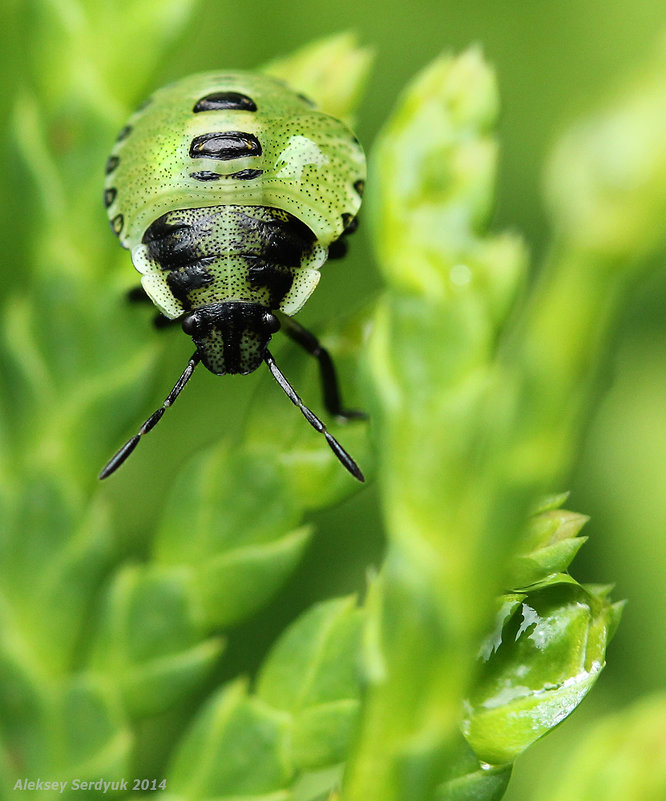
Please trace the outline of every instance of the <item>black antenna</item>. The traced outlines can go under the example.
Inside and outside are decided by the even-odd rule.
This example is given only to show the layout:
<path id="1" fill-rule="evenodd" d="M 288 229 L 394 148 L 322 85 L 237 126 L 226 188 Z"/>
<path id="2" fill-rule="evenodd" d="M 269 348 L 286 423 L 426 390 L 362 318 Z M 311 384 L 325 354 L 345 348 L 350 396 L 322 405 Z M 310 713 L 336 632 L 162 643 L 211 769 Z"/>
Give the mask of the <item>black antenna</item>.
<path id="1" fill-rule="evenodd" d="M 104 479 L 117 470 L 135 449 L 143 435 L 149 432 L 159 422 L 167 408 L 171 406 L 182 390 L 192 375 L 195 368 L 200 361 L 199 353 L 195 352 L 182 374 L 166 398 L 162 406 L 153 413 L 143 424 L 136 435 L 129 439 L 108 462 L 99 475 L 99 479 Z"/>
<path id="2" fill-rule="evenodd" d="M 264 360 L 268 366 L 274 378 L 295 406 L 296 405 L 313 428 L 324 435 L 329 445 L 343 466 L 356 478 L 361 482 L 365 480 L 363 474 L 357 464 L 332 435 L 327 430 L 324 424 L 303 402 L 276 364 L 270 352 L 266 350 L 264 356 Z"/>

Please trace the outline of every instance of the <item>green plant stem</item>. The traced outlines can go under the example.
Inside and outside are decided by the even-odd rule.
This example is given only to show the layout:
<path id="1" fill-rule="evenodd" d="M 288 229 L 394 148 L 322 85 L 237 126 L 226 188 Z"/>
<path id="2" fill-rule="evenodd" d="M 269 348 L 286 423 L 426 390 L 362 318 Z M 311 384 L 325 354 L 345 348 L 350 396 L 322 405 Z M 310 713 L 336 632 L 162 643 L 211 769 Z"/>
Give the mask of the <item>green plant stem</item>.
<path id="1" fill-rule="evenodd" d="M 557 242 L 535 288 L 505 333 L 508 302 L 517 287 L 521 260 L 515 247 L 503 261 L 497 256 L 497 239 L 478 233 L 492 186 L 493 162 L 478 159 L 493 122 L 492 83 L 477 52 L 456 59 L 439 60 L 413 82 L 383 134 L 375 156 L 382 182 L 374 195 L 378 250 L 389 290 L 377 313 L 369 361 L 377 401 L 376 428 L 381 451 L 382 499 L 389 541 L 388 554 L 372 597 L 367 634 L 366 689 L 357 748 L 346 775 L 344 801 L 424 801 L 431 799 L 459 727 L 459 703 L 471 688 L 480 634 L 489 626 L 492 602 L 506 578 L 507 565 L 521 539 L 528 508 L 541 493 L 562 486 L 593 410 L 598 376 L 624 290 L 641 274 L 643 262 L 632 257 L 635 250 L 646 256 L 643 222 L 609 245 L 601 236 L 587 238 L 563 224 L 568 175 L 555 171 L 554 213 Z M 574 137 L 563 165 L 575 160 L 587 194 L 584 223 L 613 237 L 637 200 L 640 207 L 663 209 L 665 197 L 657 176 L 663 160 L 656 153 L 653 161 L 615 144 L 615 126 L 581 126 L 582 142 Z M 644 119 L 636 120 L 629 102 L 632 131 L 654 145 L 653 79 L 647 85 Z M 610 209 L 617 218 L 616 226 L 602 227 Z"/>

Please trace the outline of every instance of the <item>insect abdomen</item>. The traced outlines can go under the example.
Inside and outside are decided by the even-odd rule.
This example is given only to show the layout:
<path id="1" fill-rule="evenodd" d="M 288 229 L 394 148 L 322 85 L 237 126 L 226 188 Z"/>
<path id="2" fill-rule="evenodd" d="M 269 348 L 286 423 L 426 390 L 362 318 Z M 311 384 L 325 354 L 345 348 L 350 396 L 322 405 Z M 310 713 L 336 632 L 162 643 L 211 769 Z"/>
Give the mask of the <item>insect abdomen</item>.
<path id="1" fill-rule="evenodd" d="M 162 215 L 147 228 L 141 244 L 132 254 L 136 264 L 141 264 L 145 289 L 168 316 L 174 317 L 207 304 L 231 301 L 258 303 L 268 309 L 281 309 L 289 314 L 296 303 L 300 307 L 317 283 L 319 268 L 326 258 L 326 250 L 318 244 L 312 231 L 297 218 L 283 210 L 259 206 L 220 205 L 203 208 L 178 210 Z M 173 297 L 169 306 L 169 294 Z"/>

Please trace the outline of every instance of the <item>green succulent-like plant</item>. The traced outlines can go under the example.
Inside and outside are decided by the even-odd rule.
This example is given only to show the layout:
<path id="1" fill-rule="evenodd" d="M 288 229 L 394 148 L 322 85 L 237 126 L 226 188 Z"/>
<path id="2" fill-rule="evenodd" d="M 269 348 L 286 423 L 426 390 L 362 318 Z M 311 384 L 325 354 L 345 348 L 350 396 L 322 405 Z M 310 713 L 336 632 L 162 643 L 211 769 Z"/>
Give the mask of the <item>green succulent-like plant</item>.
<path id="1" fill-rule="evenodd" d="M 663 61 L 655 61 L 601 113 L 573 129 L 555 152 L 546 182 L 555 238 L 535 285 L 526 290 L 527 250 L 518 235 L 487 231 L 497 165 L 495 76 L 478 49 L 437 59 L 407 87 L 372 148 L 366 219 L 385 286 L 377 302 L 342 323 L 332 319 L 326 341 L 348 374 L 359 364 L 372 423 L 348 426 L 343 439 L 378 486 L 387 543 L 385 557 L 358 598 L 344 595 L 309 608 L 283 632 L 253 678 L 222 680 L 228 633 L 265 607 L 296 568 L 314 531 L 306 516 L 358 491 L 332 455 L 277 393 L 263 396 L 219 444 L 192 450 L 164 491 L 156 521 L 137 511 L 120 521 L 112 490 L 96 483 L 97 470 L 148 405 L 163 346 L 122 302 L 132 271 L 100 222 L 100 175 L 106 148 L 145 88 L 168 40 L 178 32 L 196 3 L 179 0 L 126 0 L 127 27 L 108 24 L 108 5 L 70 1 L 11 8 L 16 30 L 30 18 L 32 42 L 25 71 L 13 88 L 8 135 L 19 168 L 8 174 L 9 193 L 22 205 L 12 238 L 25 244 L 8 273 L 0 320 L 0 521 L 0 787 L 25 791 L 22 798 L 79 797 L 75 781 L 91 783 L 90 794 L 131 792 L 133 778 L 156 780 L 165 799 L 249 801 L 488 801 L 502 797 L 516 756 L 574 710 L 599 676 L 621 607 L 608 599 L 608 587 L 581 585 L 568 574 L 585 517 L 561 510 L 564 496 L 534 504 L 566 479 L 594 398 L 595 365 L 601 361 L 621 291 L 639 274 L 646 257 L 663 241 L 666 183 Z M 288 80 L 336 116 L 352 119 L 370 63 L 370 54 L 346 34 L 314 44 L 263 69 Z M 615 740 L 601 731 L 594 745 L 598 763 Z M 128 58 L 136 67 L 122 86 L 114 78 Z"/>

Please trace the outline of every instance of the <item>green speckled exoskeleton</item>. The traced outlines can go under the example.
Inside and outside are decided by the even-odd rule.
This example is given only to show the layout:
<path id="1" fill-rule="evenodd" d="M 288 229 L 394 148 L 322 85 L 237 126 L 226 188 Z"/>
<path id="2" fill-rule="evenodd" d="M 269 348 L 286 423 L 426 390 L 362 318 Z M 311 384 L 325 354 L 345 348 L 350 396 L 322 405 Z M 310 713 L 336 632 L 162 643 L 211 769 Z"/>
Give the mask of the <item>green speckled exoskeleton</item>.
<path id="1" fill-rule="evenodd" d="M 364 480 L 358 465 L 302 401 L 279 369 L 267 347 L 272 335 L 281 329 L 318 359 L 327 410 L 341 419 L 360 415 L 343 409 L 332 359 L 311 333 L 291 320 L 316 288 L 325 259 L 344 254 L 346 235 L 354 231 L 366 174 L 364 154 L 356 138 L 343 122 L 317 110 L 312 102 L 276 79 L 249 72 L 196 74 L 159 90 L 135 112 L 119 135 L 107 163 L 104 199 L 113 231 L 131 255 L 144 291 L 164 317 L 181 323 L 183 331 L 192 337 L 197 349 L 167 398 L 101 471 L 101 479 L 113 473 L 133 451 L 143 434 L 151 430 L 180 393 L 200 361 L 215 374 L 252 372 L 264 361 L 283 390 L 315 429 L 324 435 L 338 459 L 358 480 Z"/>

